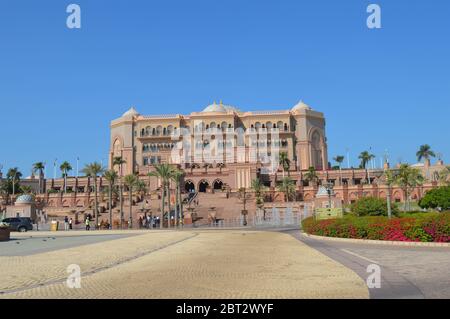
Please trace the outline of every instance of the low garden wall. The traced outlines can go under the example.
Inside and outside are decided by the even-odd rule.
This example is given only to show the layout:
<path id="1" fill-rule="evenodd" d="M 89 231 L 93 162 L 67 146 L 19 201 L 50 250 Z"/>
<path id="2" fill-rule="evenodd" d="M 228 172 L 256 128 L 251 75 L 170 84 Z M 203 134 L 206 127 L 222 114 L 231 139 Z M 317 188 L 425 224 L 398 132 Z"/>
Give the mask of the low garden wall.
<path id="1" fill-rule="evenodd" d="M 394 241 L 415 242 L 450 242 L 450 212 L 444 213 L 432 213 L 420 214 L 402 217 L 395 217 L 391 219 L 380 216 L 375 217 L 371 216 L 360 217 L 347 215 L 340 219 L 319 220 L 317 221 L 312 217 L 305 219 L 302 223 L 303 229 L 306 233 L 319 236 L 345 238 Z"/>

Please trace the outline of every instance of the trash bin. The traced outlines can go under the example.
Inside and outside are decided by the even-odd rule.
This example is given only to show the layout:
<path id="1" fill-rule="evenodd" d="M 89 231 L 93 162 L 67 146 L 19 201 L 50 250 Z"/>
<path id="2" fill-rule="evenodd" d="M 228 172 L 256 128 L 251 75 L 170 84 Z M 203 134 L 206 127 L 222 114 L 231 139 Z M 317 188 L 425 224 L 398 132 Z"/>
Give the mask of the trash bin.
<path id="1" fill-rule="evenodd" d="M 51 229 L 49 230 L 54 231 L 58 231 L 59 226 L 59 222 L 57 221 L 51 221 Z"/>

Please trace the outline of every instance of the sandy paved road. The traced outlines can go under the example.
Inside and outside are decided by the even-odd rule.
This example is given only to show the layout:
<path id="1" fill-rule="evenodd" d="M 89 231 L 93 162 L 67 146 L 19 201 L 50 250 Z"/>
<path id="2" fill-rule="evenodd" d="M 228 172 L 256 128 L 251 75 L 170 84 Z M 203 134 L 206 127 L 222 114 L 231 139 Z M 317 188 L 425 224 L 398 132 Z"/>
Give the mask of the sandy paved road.
<path id="1" fill-rule="evenodd" d="M 0 283 L 1 298 L 207 298 L 368 298 L 369 294 L 365 284 L 355 273 L 297 240 L 290 235 L 276 232 L 232 231 L 219 230 L 209 231 L 165 231 L 145 233 L 136 236 L 27 256 L 7 257 L 0 257 L 0 271 L 4 279 Z M 65 283 L 67 264 L 80 264 L 83 273 L 81 289 L 68 289 Z"/>

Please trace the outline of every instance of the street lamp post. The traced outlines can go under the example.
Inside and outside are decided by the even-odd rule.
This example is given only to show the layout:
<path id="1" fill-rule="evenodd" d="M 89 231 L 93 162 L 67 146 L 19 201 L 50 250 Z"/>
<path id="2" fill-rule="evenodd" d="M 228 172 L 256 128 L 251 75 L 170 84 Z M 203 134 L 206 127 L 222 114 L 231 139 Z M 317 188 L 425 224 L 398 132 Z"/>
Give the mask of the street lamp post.
<path id="1" fill-rule="evenodd" d="M 328 208 L 330 208 L 331 210 L 332 206 L 331 195 L 332 195 L 333 187 L 334 185 L 330 182 L 329 182 L 325 184 L 325 186 L 328 196 Z"/>

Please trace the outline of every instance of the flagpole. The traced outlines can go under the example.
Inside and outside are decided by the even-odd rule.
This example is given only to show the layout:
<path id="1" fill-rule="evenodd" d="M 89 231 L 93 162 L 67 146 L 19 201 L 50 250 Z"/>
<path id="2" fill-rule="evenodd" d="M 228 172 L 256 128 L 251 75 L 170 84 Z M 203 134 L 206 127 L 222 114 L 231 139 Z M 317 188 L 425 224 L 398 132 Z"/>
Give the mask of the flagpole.
<path id="1" fill-rule="evenodd" d="M 54 175 L 53 179 L 56 179 L 56 165 L 57 159 L 55 159 L 54 164 L 54 174 L 52 175 Z"/>

